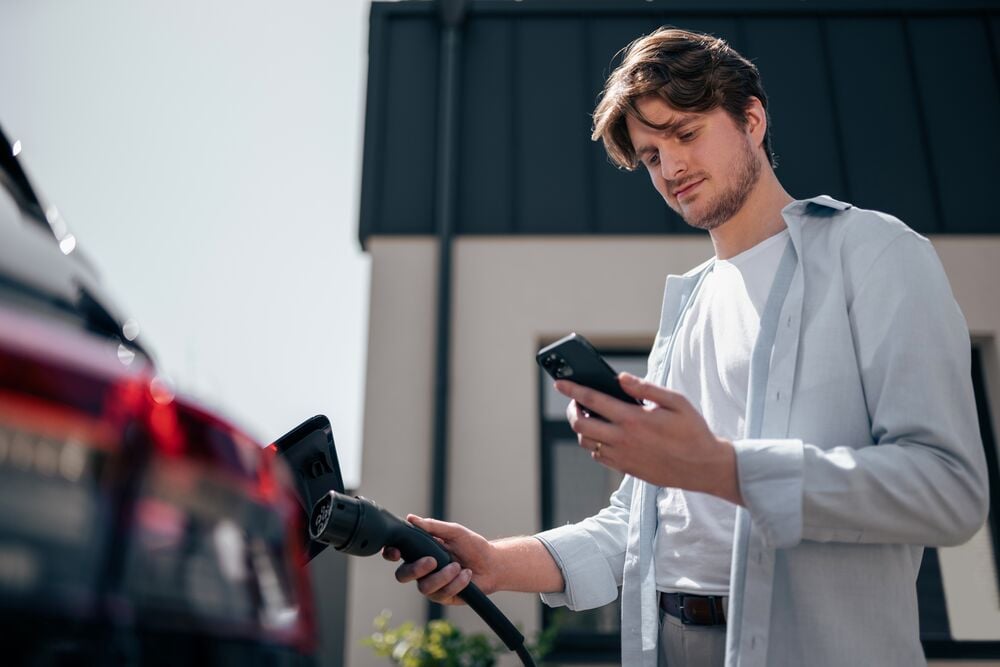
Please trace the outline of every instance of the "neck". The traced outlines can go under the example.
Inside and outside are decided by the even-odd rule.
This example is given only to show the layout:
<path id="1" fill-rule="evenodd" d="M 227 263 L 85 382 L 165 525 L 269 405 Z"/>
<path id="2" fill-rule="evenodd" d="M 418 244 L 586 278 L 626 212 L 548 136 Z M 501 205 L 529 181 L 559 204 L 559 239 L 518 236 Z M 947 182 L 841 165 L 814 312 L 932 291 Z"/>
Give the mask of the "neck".
<path id="1" fill-rule="evenodd" d="M 733 217 L 709 232 L 718 259 L 728 259 L 735 256 L 783 230 L 786 226 L 780 211 L 794 199 L 783 189 L 770 167 L 763 167 L 758 182 L 742 207 Z"/>

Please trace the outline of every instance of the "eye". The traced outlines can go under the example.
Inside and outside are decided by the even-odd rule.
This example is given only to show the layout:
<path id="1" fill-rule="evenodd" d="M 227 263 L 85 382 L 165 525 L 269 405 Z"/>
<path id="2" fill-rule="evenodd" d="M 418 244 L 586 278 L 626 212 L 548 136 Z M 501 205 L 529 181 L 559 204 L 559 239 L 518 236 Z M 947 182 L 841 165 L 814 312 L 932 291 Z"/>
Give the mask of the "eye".
<path id="1" fill-rule="evenodd" d="M 682 132 L 677 135 L 679 140 L 683 142 L 688 142 L 692 140 L 697 136 L 697 132 L 693 130 L 688 130 Z"/>
<path id="2" fill-rule="evenodd" d="M 660 160 L 658 153 L 651 153 L 647 159 L 647 163 L 652 166 L 658 164 Z"/>

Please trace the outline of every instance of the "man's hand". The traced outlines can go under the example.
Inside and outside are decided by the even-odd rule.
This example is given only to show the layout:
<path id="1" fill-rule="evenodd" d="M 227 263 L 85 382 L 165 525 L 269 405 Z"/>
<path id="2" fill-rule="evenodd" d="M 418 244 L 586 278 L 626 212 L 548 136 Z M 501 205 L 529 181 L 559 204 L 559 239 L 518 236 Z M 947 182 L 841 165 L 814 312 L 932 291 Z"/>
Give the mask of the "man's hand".
<path id="1" fill-rule="evenodd" d="M 643 406 L 629 404 L 592 389 L 564 380 L 555 382 L 556 389 L 573 400 L 567 412 L 571 427 L 578 434 L 580 445 L 590 451 L 592 457 L 603 465 L 659 486 L 667 486 L 712 494 L 737 504 L 742 504 L 737 475 L 735 451 L 731 442 L 716 437 L 698 412 L 683 395 L 622 372 L 618 377 L 622 388 L 630 395 L 647 403 Z M 578 405 L 583 404 L 605 417 L 608 421 L 589 417 Z"/>
<path id="2" fill-rule="evenodd" d="M 411 563 L 405 563 L 397 568 L 395 576 L 401 584 L 416 580 L 418 589 L 423 595 L 436 602 L 447 605 L 465 604 L 458 596 L 472 580 L 487 596 L 496 590 L 495 571 L 493 564 L 494 547 L 482 536 L 459 524 L 423 518 L 411 514 L 406 517 L 409 522 L 433 535 L 453 556 L 453 562 L 439 571 L 434 573 L 437 564 L 434 558 L 426 557 Z M 390 561 L 398 561 L 401 557 L 397 548 L 385 547 L 382 553 L 384 558 Z"/>

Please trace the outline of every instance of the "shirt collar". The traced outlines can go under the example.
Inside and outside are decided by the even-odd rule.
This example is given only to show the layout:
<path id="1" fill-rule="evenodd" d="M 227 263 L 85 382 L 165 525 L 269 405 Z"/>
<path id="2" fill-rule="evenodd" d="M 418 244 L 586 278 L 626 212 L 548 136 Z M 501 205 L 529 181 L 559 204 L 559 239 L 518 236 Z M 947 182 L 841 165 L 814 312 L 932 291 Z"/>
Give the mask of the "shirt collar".
<path id="1" fill-rule="evenodd" d="M 808 199 L 796 200 L 786 205 L 781 212 L 789 231 L 790 238 L 797 252 L 800 246 L 800 232 L 798 226 L 802 219 L 806 217 L 810 207 L 814 205 L 827 209 L 831 214 L 835 211 L 841 211 L 852 208 L 852 204 L 837 200 L 827 195 L 819 195 Z M 716 258 L 712 257 L 684 274 L 682 278 L 689 279 L 693 285 L 705 271 L 714 266 Z"/>
<path id="2" fill-rule="evenodd" d="M 840 211 L 853 207 L 850 203 L 843 202 L 835 199 L 827 195 L 820 195 L 807 199 L 794 201 L 785 206 L 782 210 L 783 214 L 801 215 L 805 213 L 811 205 L 815 205 Z"/>
<path id="3" fill-rule="evenodd" d="M 801 225 L 809 219 L 826 218 L 853 207 L 851 204 L 839 201 L 827 195 L 820 195 L 809 199 L 794 201 L 785 206 L 781 212 L 790 233 L 790 239 L 797 252 L 801 250 Z"/>

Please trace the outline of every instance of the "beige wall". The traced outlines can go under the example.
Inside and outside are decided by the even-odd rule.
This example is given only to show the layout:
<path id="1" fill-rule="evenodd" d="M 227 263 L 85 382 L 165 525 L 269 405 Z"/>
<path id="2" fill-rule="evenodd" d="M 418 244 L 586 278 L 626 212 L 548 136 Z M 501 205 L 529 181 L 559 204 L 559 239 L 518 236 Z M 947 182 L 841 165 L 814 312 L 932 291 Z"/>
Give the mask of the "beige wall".
<path id="1" fill-rule="evenodd" d="M 540 343 L 576 330 L 602 345 L 648 345 L 657 326 L 665 274 L 684 272 L 713 254 L 706 238 L 646 237 L 521 237 L 463 237 L 455 243 L 453 299 L 448 516 L 490 537 L 530 533 L 540 529 L 540 470 L 537 368 L 532 358 Z M 433 399 L 436 254 L 433 238 L 371 238 L 372 288 L 362 492 L 397 513 L 429 511 Z M 1000 268 L 1000 239 L 967 237 L 934 239 L 974 336 L 985 345 L 989 387 L 995 414 L 1000 414 L 1000 368 L 992 341 L 1000 329 L 1000 292 L 994 288 Z M 985 529 L 966 546 L 941 551 L 942 573 L 954 635 L 964 639 L 1000 639 L 1000 618 L 988 534 Z M 352 560 L 348 640 L 368 634 L 371 620 L 381 608 L 393 608 L 396 621 L 423 619 L 424 604 L 413 587 L 395 584 L 391 567 L 377 558 Z M 531 637 L 540 622 L 538 598 L 531 595 L 497 594 L 494 601 Z M 352 640 L 347 665 L 383 665 Z M 468 629 L 481 630 L 483 624 L 466 609 L 449 609 L 449 617 Z"/>
<path id="2" fill-rule="evenodd" d="M 407 512 L 426 513 L 430 505 L 431 443 L 433 435 L 433 388 L 435 343 L 436 247 L 431 240 L 409 240 L 403 243 L 375 239 L 369 244 L 372 258 L 370 323 L 366 380 L 361 494 L 403 517 Z M 360 645 L 359 640 L 372 632 L 372 620 L 383 609 L 393 610 L 393 623 L 424 619 L 426 605 L 413 588 L 400 586 L 393 578 L 393 567 L 378 556 L 350 559 L 345 657 L 347 666 L 386 665 L 384 660 L 376 659 L 369 649 Z"/>

